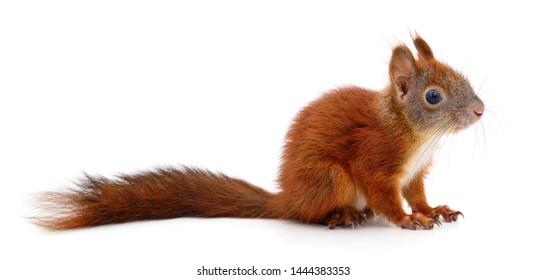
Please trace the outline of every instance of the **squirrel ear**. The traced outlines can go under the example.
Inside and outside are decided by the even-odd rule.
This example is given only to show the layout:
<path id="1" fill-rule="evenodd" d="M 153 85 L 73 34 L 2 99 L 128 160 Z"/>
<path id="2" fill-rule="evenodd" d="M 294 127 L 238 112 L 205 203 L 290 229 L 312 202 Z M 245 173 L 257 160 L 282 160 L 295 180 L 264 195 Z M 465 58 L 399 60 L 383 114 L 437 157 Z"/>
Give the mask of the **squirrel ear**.
<path id="1" fill-rule="evenodd" d="M 429 60 L 434 59 L 434 56 L 432 51 L 430 47 L 427 42 L 418 35 L 416 35 L 413 39 L 414 44 L 418 52 L 418 55 L 419 59 L 425 60 Z"/>
<path id="2" fill-rule="evenodd" d="M 392 55 L 389 66 L 389 72 L 392 84 L 396 86 L 400 90 L 398 91 L 402 93 L 400 97 L 402 98 L 408 93 L 409 87 L 410 79 L 415 76 L 417 66 L 414 57 L 406 45 L 402 45 L 397 47 L 393 50 Z"/>

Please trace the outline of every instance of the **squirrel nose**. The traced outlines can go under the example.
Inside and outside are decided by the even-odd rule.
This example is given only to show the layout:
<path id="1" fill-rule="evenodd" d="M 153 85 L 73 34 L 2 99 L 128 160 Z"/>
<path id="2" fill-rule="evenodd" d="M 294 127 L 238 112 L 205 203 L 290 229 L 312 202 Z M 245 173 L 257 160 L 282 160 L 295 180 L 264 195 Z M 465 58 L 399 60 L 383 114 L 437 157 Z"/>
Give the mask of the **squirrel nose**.
<path id="1" fill-rule="evenodd" d="M 480 117 L 484 114 L 485 108 L 485 106 L 483 102 L 479 99 L 476 100 L 474 104 L 473 109 L 474 114 L 478 117 Z"/>

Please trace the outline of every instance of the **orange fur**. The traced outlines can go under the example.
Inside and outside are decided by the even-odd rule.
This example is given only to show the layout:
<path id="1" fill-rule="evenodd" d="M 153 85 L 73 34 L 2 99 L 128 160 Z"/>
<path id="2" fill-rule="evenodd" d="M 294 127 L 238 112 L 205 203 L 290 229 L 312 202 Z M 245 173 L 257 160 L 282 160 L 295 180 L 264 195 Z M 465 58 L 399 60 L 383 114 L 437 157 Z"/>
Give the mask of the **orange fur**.
<path id="1" fill-rule="evenodd" d="M 374 91 L 356 87 L 347 87 L 330 91 L 300 111 L 287 133 L 278 180 L 281 190 L 277 195 L 269 193 L 244 181 L 196 169 L 178 169 L 160 170 L 111 180 L 87 177 L 77 189 L 63 193 L 44 193 L 40 200 L 44 214 L 33 219 L 38 225 L 51 229 L 60 230 L 148 219 L 162 219 L 178 217 L 226 217 L 290 219 L 308 223 L 327 224 L 331 229 L 338 225 L 355 226 L 365 221 L 365 215 L 380 214 L 399 227 L 414 229 L 418 227 L 429 229 L 437 224 L 440 215 L 448 222 L 456 220 L 461 213 L 446 206 L 429 207 L 424 190 L 424 177 L 431 163 L 428 148 L 443 134 L 460 130 L 479 120 L 484 108 L 465 78 L 448 66 L 435 60 L 431 48 L 420 36 L 413 38 L 418 54 L 417 61 L 407 46 L 401 45 L 394 48 L 389 67 L 390 84 L 383 91 Z M 431 104 L 425 96 L 430 89 L 438 90 L 443 98 L 439 104 Z M 404 212 L 402 198 L 407 200 L 414 213 L 408 214 Z"/>
<path id="2" fill-rule="evenodd" d="M 273 195 L 244 181 L 201 170 L 187 168 L 182 170 L 174 169 L 163 169 L 131 176 L 122 176 L 115 180 L 88 177 L 80 183 L 78 189 L 60 193 L 45 192 L 39 196 L 40 208 L 44 210 L 44 215 L 34 218 L 34 222 L 39 225 L 54 230 L 61 230 L 140 220 L 157 219 L 165 219 L 179 217 L 232 217 L 255 218 L 272 218 L 266 205 Z"/>

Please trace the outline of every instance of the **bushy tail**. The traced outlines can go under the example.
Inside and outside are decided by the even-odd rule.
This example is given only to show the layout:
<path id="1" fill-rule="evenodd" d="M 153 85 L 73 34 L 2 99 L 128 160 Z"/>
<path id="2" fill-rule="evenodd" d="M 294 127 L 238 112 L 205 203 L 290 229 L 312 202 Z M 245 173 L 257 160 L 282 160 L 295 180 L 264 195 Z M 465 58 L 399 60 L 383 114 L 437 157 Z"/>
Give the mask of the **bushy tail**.
<path id="1" fill-rule="evenodd" d="M 180 170 L 176 169 L 162 169 L 133 176 L 120 176 L 116 179 L 96 178 L 88 176 L 78 184 L 77 188 L 64 192 L 47 192 L 39 195 L 37 204 L 40 215 L 31 219 L 37 225 L 53 230 L 63 230 L 140 220 L 159 219 L 166 219 L 178 217 L 229 217 L 252 218 L 276 218 L 268 209 L 269 202 L 274 195 L 245 181 L 231 178 L 221 174 L 215 174 L 209 171 L 185 168 Z"/>

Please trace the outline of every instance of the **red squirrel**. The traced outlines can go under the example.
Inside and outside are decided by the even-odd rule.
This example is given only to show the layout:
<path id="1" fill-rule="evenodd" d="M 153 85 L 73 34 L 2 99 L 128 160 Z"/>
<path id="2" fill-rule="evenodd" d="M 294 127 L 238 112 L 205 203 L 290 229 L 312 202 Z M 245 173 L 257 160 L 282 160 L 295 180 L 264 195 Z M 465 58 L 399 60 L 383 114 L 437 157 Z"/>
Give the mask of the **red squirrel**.
<path id="1" fill-rule="evenodd" d="M 365 222 L 368 217 L 375 214 L 383 216 L 394 225 L 406 229 L 430 229 L 439 224 L 440 215 L 445 222 L 456 221 L 462 213 L 445 206 L 429 207 L 424 190 L 424 179 L 431 164 L 433 153 L 440 137 L 449 133 L 455 133 L 477 122 L 484 113 L 484 105 L 464 76 L 447 65 L 436 60 L 430 47 L 420 36 L 414 35 L 413 42 L 418 54 L 416 59 L 407 46 L 402 44 L 394 47 L 389 65 L 390 83 L 381 92 L 355 87 L 339 88 L 326 93 L 302 109 L 295 118 L 286 136 L 278 180 L 280 192 L 270 193 L 245 181 L 195 168 L 163 169 L 132 175 L 122 175 L 115 179 L 88 176 L 78 184 L 78 188 L 61 192 L 48 192 L 40 194 L 38 207 L 43 214 L 32 219 L 35 224 L 53 230 L 63 230 L 148 219 L 165 219 L 179 217 L 224 217 L 286 219 L 307 223 L 323 224 L 333 229 L 337 226 L 355 227 Z M 402 197 L 411 207 L 412 214 L 405 213 Z"/>

